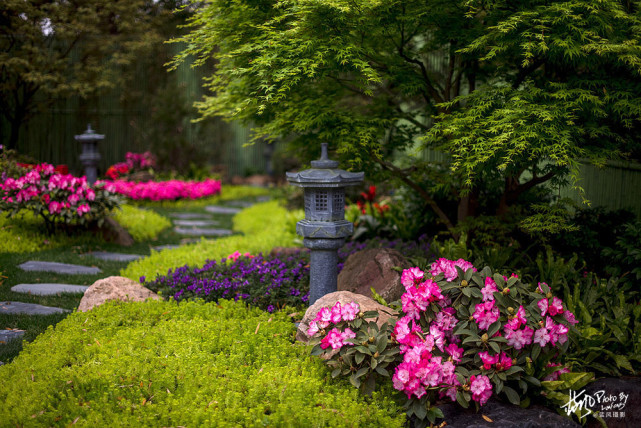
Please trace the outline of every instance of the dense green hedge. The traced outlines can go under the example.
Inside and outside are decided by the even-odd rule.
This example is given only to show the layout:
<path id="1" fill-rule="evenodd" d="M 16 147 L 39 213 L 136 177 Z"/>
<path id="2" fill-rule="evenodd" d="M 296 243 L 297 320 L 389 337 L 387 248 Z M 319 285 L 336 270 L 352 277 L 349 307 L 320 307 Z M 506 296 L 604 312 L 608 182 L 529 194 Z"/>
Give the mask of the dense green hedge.
<path id="1" fill-rule="evenodd" d="M 112 217 L 120 224 L 131 234 L 135 241 L 141 241 L 150 240 L 154 238 L 165 229 L 171 226 L 171 221 L 165 217 L 152 211 L 138 208 L 128 205 L 122 205 L 120 210 L 115 210 Z"/>
<path id="2" fill-rule="evenodd" d="M 387 395 L 379 394 L 368 400 L 349 384 L 333 379 L 320 360 L 309 356 L 309 349 L 292 341 L 296 329 L 284 311 L 270 314 L 229 301 L 222 301 L 220 305 L 191 302 L 178 304 L 164 301 L 152 301 L 144 303 L 109 302 L 87 313 L 74 313 L 31 343 L 13 362 L 0 368 L 0 425 L 5 426 L 130 426 L 206 426 L 229 427 L 276 426 L 319 427 L 324 426 L 401 427 L 404 422 L 403 410 Z"/>
<path id="3" fill-rule="evenodd" d="M 209 240 L 204 239 L 197 243 L 152 253 L 149 257 L 139 259 L 131 263 L 121 271 L 121 275 L 136 280 L 143 276 L 150 280 L 159 275 L 166 275 L 169 269 L 174 269 L 185 265 L 194 266 L 203 266 L 207 260 L 219 260 L 235 251 L 255 253 L 268 252 L 274 247 L 295 245 L 297 238 L 295 231 L 296 221 L 304 217 L 302 210 L 288 211 L 276 201 L 271 201 L 255 205 L 242 211 L 233 218 L 233 229 L 244 234 Z"/>

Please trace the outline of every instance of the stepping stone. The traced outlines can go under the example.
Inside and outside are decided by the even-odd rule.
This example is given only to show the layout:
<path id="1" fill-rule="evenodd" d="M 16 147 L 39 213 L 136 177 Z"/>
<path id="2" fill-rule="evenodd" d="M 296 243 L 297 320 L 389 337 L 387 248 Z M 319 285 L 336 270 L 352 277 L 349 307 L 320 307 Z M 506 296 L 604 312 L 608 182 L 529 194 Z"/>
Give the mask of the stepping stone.
<path id="1" fill-rule="evenodd" d="M 246 208 L 251 206 L 255 204 L 255 202 L 239 200 L 236 200 L 232 201 L 227 201 L 226 203 L 231 206 L 234 207 Z"/>
<path id="2" fill-rule="evenodd" d="M 144 255 L 132 254 L 117 253 L 109 252 L 90 252 L 85 255 L 103 260 L 112 261 L 128 262 L 139 259 Z"/>
<path id="3" fill-rule="evenodd" d="M 170 217 L 183 220 L 187 220 L 204 219 L 202 220 L 210 219 L 210 216 L 204 214 L 192 213 L 177 212 L 169 214 Z"/>
<path id="4" fill-rule="evenodd" d="M 260 196 L 256 198 L 257 202 L 266 202 L 272 199 L 271 198 L 270 196 Z"/>
<path id="5" fill-rule="evenodd" d="M 176 226 L 195 227 L 200 227 L 215 226 L 219 224 L 218 222 L 210 220 L 175 220 L 174 223 Z"/>
<path id="6" fill-rule="evenodd" d="M 26 271 L 41 271 L 58 273 L 63 274 L 96 274 L 102 272 L 99 268 L 79 265 L 52 262 L 34 261 L 29 261 L 17 266 Z"/>
<path id="7" fill-rule="evenodd" d="M 55 307 L 51 307 L 35 304 L 11 301 L 0 301 L 0 314 L 17 314 L 40 315 L 48 315 L 57 313 L 70 312 L 67 310 Z"/>
<path id="8" fill-rule="evenodd" d="M 12 329 L 7 329 L 3 330 L 0 330 L 0 345 L 5 344 L 12 340 L 19 339 L 21 339 L 23 335 L 24 337 L 25 332 L 24 330 Z"/>
<path id="9" fill-rule="evenodd" d="M 184 235 L 195 236 L 225 236 L 230 235 L 233 233 L 231 230 L 211 228 L 189 228 L 175 227 L 174 229 L 176 233 Z"/>
<path id="10" fill-rule="evenodd" d="M 242 210 L 238 208 L 228 207 L 219 206 L 211 205 L 205 207 L 205 210 L 210 213 L 217 214 L 235 214 L 241 211 Z"/>
<path id="11" fill-rule="evenodd" d="M 179 245 L 171 244 L 168 244 L 164 245 L 156 246 L 152 247 L 153 250 L 160 251 L 167 249 L 173 249 L 178 248 L 181 246 Z"/>
<path id="12" fill-rule="evenodd" d="M 15 292 L 36 295 L 56 295 L 59 293 L 84 293 L 89 286 L 58 283 L 39 283 L 37 284 L 19 284 L 12 287 L 11 290 Z"/>

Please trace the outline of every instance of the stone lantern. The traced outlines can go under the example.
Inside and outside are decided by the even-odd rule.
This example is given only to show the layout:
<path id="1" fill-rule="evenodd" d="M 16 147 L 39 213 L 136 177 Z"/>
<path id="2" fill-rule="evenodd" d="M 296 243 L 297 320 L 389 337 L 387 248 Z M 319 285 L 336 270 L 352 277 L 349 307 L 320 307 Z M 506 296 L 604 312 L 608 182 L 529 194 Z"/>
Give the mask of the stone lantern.
<path id="1" fill-rule="evenodd" d="M 297 223 L 296 232 L 304 238 L 303 244 L 311 250 L 310 271 L 310 293 L 309 302 L 310 306 L 319 298 L 329 293 L 337 291 L 337 267 L 338 261 L 337 250 L 345 244 L 345 238 L 353 234 L 353 224 L 344 219 L 345 197 L 345 187 L 357 185 L 363 182 L 364 172 L 349 172 L 338 168 L 338 162 L 328 159 L 327 144 L 321 143 L 322 153 L 320 159 L 311 162 L 312 168 L 301 172 L 287 172 L 287 180 L 293 185 L 302 187 L 304 192 L 305 218 Z"/>
<path id="2" fill-rule="evenodd" d="M 81 162 L 85 169 L 85 175 L 88 182 L 92 185 L 97 181 L 97 167 L 98 163 L 101 158 L 97 146 L 99 141 L 103 140 L 105 136 L 100 134 L 96 134 L 89 124 L 87 129 L 83 134 L 75 136 L 75 140 L 81 142 L 82 146 L 82 152 L 79 157 Z"/>

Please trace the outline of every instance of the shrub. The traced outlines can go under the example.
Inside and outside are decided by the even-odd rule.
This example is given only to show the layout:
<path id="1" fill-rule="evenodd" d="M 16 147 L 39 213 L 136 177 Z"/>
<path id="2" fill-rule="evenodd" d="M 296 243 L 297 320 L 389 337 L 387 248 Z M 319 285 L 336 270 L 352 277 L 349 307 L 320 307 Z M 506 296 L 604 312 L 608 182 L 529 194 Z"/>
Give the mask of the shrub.
<path id="1" fill-rule="evenodd" d="M 134 207 L 130 205 L 123 205 L 121 210 L 116 210 L 113 214 L 114 219 L 128 231 L 136 241 L 150 240 L 156 238 L 159 233 L 172 225 L 170 220 L 150 210 L 146 210 Z"/>
<path id="2" fill-rule="evenodd" d="M 479 273 L 469 262 L 440 259 L 433 263 L 429 272 L 414 268 L 404 270 L 401 279 L 406 291 L 402 298 L 401 317 L 395 323 L 385 324 L 379 329 L 374 322 L 366 321 L 379 315 L 375 312 L 362 314 L 353 304 L 320 309 L 307 334 L 315 335 L 313 354 L 320 354 L 329 348 L 337 352 L 327 362 L 334 369 L 332 376 L 347 376 L 354 386 L 363 386 L 366 393 L 372 391 L 377 377 L 392 377 L 394 388 L 407 394 L 408 416 L 433 422 L 443 414 L 434 404 L 437 400 L 450 399 L 467 408 L 472 401 L 482 405 L 494 394 L 500 394 L 514 404 L 520 404 L 530 387 L 540 387 L 543 380 L 553 380 L 568 369 L 558 364 L 559 355 L 567 350 L 569 330 L 576 321 L 560 299 L 552 295 L 548 286 L 542 282 L 534 292 L 514 276 L 508 278 L 492 272 L 488 266 Z"/>
<path id="3" fill-rule="evenodd" d="M 90 186 L 84 176 L 79 178 L 71 175 L 65 175 L 57 173 L 52 165 L 41 163 L 24 175 L 17 179 L 7 178 L 0 186 L 0 209 L 7 212 L 8 217 L 12 217 L 22 210 L 27 209 L 32 211 L 43 219 L 48 233 L 52 234 L 56 228 L 62 224 L 76 223 L 85 226 L 95 222 L 100 224 L 112 209 L 118 206 L 118 199 L 102 185 Z"/>
<path id="4" fill-rule="evenodd" d="M 144 200 L 146 199 L 154 201 L 186 199 L 197 199 L 206 197 L 220 193 L 221 187 L 220 181 L 211 179 L 207 179 L 201 182 L 176 180 L 137 182 L 120 180 L 110 181 L 103 181 L 99 182 L 106 185 L 113 186 L 114 191 L 133 200 Z"/>
<path id="5" fill-rule="evenodd" d="M 309 358 L 305 347 L 292 345 L 295 329 L 285 312 L 268 313 L 255 309 L 248 309 L 239 303 L 223 301 L 216 305 L 193 302 L 178 305 L 170 302 L 152 301 L 144 303 L 109 302 L 86 313 L 74 313 L 36 339 L 12 363 L 0 367 L 0 418 L 6 426 L 66 426 L 76 423 L 88 426 L 111 426 L 115 421 L 122 426 L 360 426 L 401 427 L 405 421 L 397 405 L 383 394 L 376 394 L 370 399 L 363 398 L 345 382 L 331 382 L 323 364 Z"/>
<path id="6" fill-rule="evenodd" d="M 126 161 L 118 163 L 109 167 L 105 175 L 112 180 L 117 180 L 118 178 L 125 177 L 137 172 L 151 170 L 156 167 L 156 157 L 150 152 L 148 151 L 141 154 L 129 152 L 126 153 Z"/>
<path id="7" fill-rule="evenodd" d="M 152 281 L 142 283 L 148 288 L 176 301 L 190 300 L 196 298 L 215 302 L 221 299 L 243 300 L 270 312 L 287 305 L 299 307 L 303 306 L 309 300 L 309 259 L 294 255 L 285 258 L 256 256 L 243 256 L 232 255 L 219 261 L 208 261 L 200 268 L 190 268 L 186 265 L 169 271 L 166 275 L 157 277 Z"/>
<path id="8" fill-rule="evenodd" d="M 170 270 L 187 264 L 193 266 L 202 266 L 209 260 L 218 260 L 236 251 L 243 253 L 257 254 L 261 252 L 267 252 L 278 246 L 294 246 L 295 234 L 295 228 L 290 224 L 297 214 L 287 211 L 276 202 L 272 201 L 255 205 L 242 211 L 234 217 L 234 230 L 244 233 L 244 236 L 237 235 L 210 240 L 204 239 L 197 243 L 182 246 L 179 248 L 154 252 L 148 257 L 134 261 L 121 271 L 121 275 L 136 280 L 143 276 L 147 278 L 154 278 L 158 275 L 164 275 Z"/>
<path id="9" fill-rule="evenodd" d="M 607 273 L 614 276 L 623 276 L 628 283 L 637 283 L 641 278 L 641 219 L 636 221 L 624 224 L 621 232 L 617 237 L 615 244 L 610 248 L 604 248 L 602 255 L 608 262 L 606 269 Z"/>
<path id="10" fill-rule="evenodd" d="M 625 374 L 638 374 L 641 370 L 641 310 L 638 287 L 623 283 L 619 278 L 602 279 L 593 274 L 586 274 L 586 276 L 572 285 L 564 285 L 564 299 L 568 307 L 580 322 L 579 328 L 570 334 L 571 345 L 567 357 L 576 366 L 606 376 L 621 376 Z"/>

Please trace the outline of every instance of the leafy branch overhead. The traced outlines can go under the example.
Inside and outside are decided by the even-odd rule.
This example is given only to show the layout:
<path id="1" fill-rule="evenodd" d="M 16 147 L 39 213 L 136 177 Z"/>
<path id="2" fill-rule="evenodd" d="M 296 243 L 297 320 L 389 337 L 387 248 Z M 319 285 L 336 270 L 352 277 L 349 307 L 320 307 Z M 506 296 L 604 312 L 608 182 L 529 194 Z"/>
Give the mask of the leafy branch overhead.
<path id="1" fill-rule="evenodd" d="M 214 2 L 192 2 L 195 13 L 186 26 L 189 32 L 176 40 L 187 46 L 172 62 L 174 68 L 193 55 L 199 65 L 212 58 L 218 62 L 205 84 L 211 93 L 196 105 L 203 116 L 220 116 L 255 124 L 256 137 L 287 138 L 291 147 L 309 159 L 317 157 L 317 141 L 329 141 L 344 163 L 363 170 L 373 179 L 388 178 L 418 194 L 428 209 L 455 235 L 455 224 L 470 216 L 489 214 L 504 215 L 528 193 L 547 183 L 578 183 L 580 161 L 603 165 L 606 160 L 625 157 L 640 159 L 641 149 L 637 137 L 641 115 L 641 25 L 637 3 L 613 0 L 529 1 L 516 2 L 471 0 L 465 1 L 323 1 L 299 0 Z M 442 152 L 450 160 L 446 174 L 425 155 L 427 150 Z"/>

